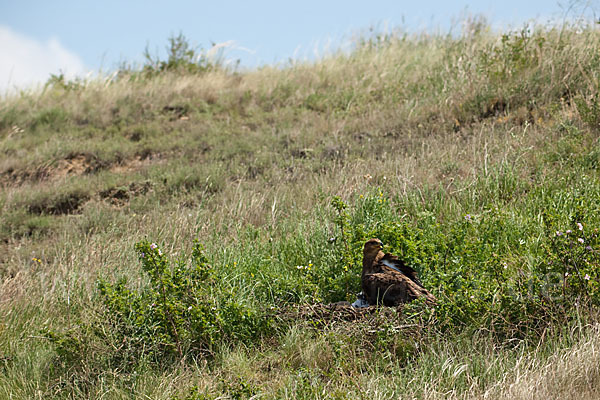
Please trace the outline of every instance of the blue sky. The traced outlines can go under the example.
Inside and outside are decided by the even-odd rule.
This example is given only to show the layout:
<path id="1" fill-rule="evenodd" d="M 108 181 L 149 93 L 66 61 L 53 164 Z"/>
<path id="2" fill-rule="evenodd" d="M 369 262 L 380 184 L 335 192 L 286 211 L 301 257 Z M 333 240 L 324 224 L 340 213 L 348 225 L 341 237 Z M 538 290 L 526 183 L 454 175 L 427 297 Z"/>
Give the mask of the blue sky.
<path id="1" fill-rule="evenodd" d="M 17 0 L 0 0 L 0 92 L 11 86 L 22 87 L 32 82 L 44 81 L 51 73 L 84 74 L 88 71 L 111 71 L 122 61 L 141 63 L 144 49 L 148 46 L 151 52 L 164 51 L 168 37 L 181 32 L 195 45 L 208 49 L 214 43 L 229 43 L 227 58 L 240 60 L 242 66 L 250 68 L 267 63 L 284 62 L 290 58 L 310 59 L 349 40 L 352 36 L 373 26 L 380 30 L 398 28 L 411 32 L 422 30 L 460 31 L 459 17 L 469 14 L 484 14 L 493 27 L 519 27 L 533 18 L 543 22 L 562 19 L 570 2 L 548 0 L 458 1 L 425 0 L 417 1 L 365 0 L 325 1 L 306 0 L 293 2 L 280 1 L 150 1 L 132 0 L 112 1 L 61 0 L 49 1 Z M 578 1 L 579 10 L 587 2 Z"/>

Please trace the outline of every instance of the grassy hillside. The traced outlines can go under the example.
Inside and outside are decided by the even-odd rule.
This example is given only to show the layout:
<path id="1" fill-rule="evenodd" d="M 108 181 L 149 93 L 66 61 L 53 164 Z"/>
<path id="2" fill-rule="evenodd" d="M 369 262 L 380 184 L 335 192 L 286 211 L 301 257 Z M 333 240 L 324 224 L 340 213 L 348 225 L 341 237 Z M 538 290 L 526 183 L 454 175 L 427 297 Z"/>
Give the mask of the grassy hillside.
<path id="1" fill-rule="evenodd" d="M 597 309 L 600 302 L 600 148 L 598 142 L 600 123 L 600 34 L 595 27 L 562 27 L 496 34 L 478 28 L 460 37 L 389 35 L 363 39 L 350 54 L 336 54 L 318 62 L 237 72 L 174 51 L 170 60 L 150 60 L 143 70 L 122 70 L 113 79 L 69 82 L 55 75 L 42 91 L 5 98 L 0 105 L 0 398 L 154 398 L 158 399 L 273 398 L 374 399 L 417 398 L 597 398 L 600 394 Z M 425 286 L 440 300 L 434 309 L 417 302 L 397 310 L 383 309 L 355 320 L 328 312 L 320 304 L 353 299 L 360 288 L 362 244 L 374 236 L 417 269 Z"/>

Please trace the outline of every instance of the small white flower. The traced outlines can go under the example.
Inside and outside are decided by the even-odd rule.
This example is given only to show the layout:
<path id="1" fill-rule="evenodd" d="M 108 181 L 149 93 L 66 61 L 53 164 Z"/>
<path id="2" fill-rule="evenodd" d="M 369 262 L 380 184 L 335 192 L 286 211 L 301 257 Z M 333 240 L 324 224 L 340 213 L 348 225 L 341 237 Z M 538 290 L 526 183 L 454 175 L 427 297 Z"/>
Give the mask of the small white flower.
<path id="1" fill-rule="evenodd" d="M 582 238 L 578 238 L 577 240 L 579 241 L 577 242 L 584 243 L 584 239 Z"/>
<path id="2" fill-rule="evenodd" d="M 566 234 L 570 234 L 572 232 L 570 229 L 565 232 Z"/>
<path id="3" fill-rule="evenodd" d="M 163 254 L 161 250 L 159 248 L 158 253 L 158 254 L 162 256 L 162 254 Z"/>
<path id="4" fill-rule="evenodd" d="M 151 249 L 156 249 L 158 246 L 154 243 L 153 242 L 150 246 Z"/>
<path id="5" fill-rule="evenodd" d="M 187 310 L 190 311 L 192 310 L 192 306 L 189 306 Z"/>
<path id="6" fill-rule="evenodd" d="M 562 232 L 558 231 L 556 231 L 556 236 L 561 236 L 562 234 Z"/>
<path id="7" fill-rule="evenodd" d="M 583 230 L 583 225 L 582 224 L 578 222 L 577 225 L 579 230 Z"/>
<path id="8" fill-rule="evenodd" d="M 567 272 L 563 275 L 566 277 L 570 276 L 569 275 L 569 273 Z"/>
<path id="9" fill-rule="evenodd" d="M 591 277 L 590 278 L 589 274 L 586 274 L 584 277 L 584 279 L 589 281 Z"/>

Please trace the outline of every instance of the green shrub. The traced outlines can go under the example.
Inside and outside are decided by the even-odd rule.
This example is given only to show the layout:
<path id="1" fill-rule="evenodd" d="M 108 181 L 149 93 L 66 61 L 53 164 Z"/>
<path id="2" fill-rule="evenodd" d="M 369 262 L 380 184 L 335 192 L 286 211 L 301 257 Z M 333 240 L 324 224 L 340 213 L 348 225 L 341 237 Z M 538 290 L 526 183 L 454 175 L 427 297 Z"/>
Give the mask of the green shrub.
<path id="1" fill-rule="evenodd" d="M 63 126 L 68 122 L 70 117 L 69 113 L 66 109 L 59 107 L 49 107 L 51 108 L 44 109 L 38 112 L 33 118 L 31 124 L 32 128 L 35 129 L 44 126 L 48 127 L 48 129 L 56 130 L 61 128 Z"/>
<path id="2" fill-rule="evenodd" d="M 176 36 L 171 36 L 168 40 L 169 44 L 166 49 L 168 57 L 166 60 L 162 60 L 157 56 L 153 56 L 147 48 L 144 53 L 146 61 L 142 71 L 146 76 L 153 76 L 168 71 L 172 71 L 184 74 L 194 74 L 206 72 L 220 67 L 222 60 L 219 58 L 212 60 L 200 49 L 196 49 L 190 45 L 189 40 L 181 33 Z"/>
<path id="3" fill-rule="evenodd" d="M 66 78 L 63 72 L 56 74 L 51 74 L 45 85 L 45 88 L 49 88 L 62 90 L 66 92 L 71 91 L 75 91 L 83 89 L 85 86 L 85 82 L 80 78 L 70 79 Z"/>
<path id="4" fill-rule="evenodd" d="M 363 243 L 369 238 L 378 237 L 385 243 L 385 250 L 398 255 L 417 270 L 426 286 L 439 299 L 436 308 L 425 308 L 417 302 L 404 307 L 407 318 L 430 319 L 442 330 L 489 329 L 502 338 L 540 334 L 551 320 L 568 318 L 581 304 L 598 304 L 600 297 L 597 269 L 600 259 L 596 251 L 598 244 L 598 232 L 587 228 L 597 215 L 583 217 L 580 213 L 572 218 L 571 229 L 558 231 L 564 219 L 546 215 L 545 224 L 541 226 L 531 218 L 515 219 L 509 211 L 492 208 L 479 215 L 467 214 L 442 223 L 430 214 L 424 212 L 411 220 L 397 216 L 390 201 L 379 190 L 373 194 L 365 196 L 352 211 L 337 197 L 331 202 L 337 213 L 336 220 L 343 239 L 336 246 L 341 255 L 337 270 L 346 265 L 356 273 L 348 286 L 357 291 L 360 287 L 360 270 Z M 534 261 L 529 265 L 524 265 L 511 253 L 518 248 Z M 540 246 L 528 248 L 527 238 L 539 236 Z"/>
<path id="5" fill-rule="evenodd" d="M 142 352 L 153 353 L 157 356 L 175 356 L 179 358 L 207 354 L 216 343 L 249 342 L 271 332 L 272 324 L 270 318 L 263 312 L 247 304 L 246 299 L 237 297 L 235 291 L 224 289 L 219 286 L 219 278 L 213 272 L 199 242 L 195 242 L 189 266 L 182 259 L 172 264 L 167 257 L 156 244 L 143 241 L 135 245 L 144 271 L 149 279 L 148 285 L 139 290 L 129 289 L 124 279 L 114 285 L 103 280 L 99 282 L 100 295 L 105 305 L 108 313 L 116 318 L 114 329 L 118 330 L 123 338 L 134 339 L 140 346 L 144 346 Z"/>
<path id="6" fill-rule="evenodd" d="M 596 250 L 599 244 L 598 229 L 589 229 L 588 225 L 581 222 L 585 220 L 580 214 L 579 218 L 573 218 L 569 229 L 563 230 L 549 231 L 550 241 L 544 244 L 544 249 L 547 255 L 547 264 L 539 266 L 543 272 L 552 277 L 554 291 L 547 293 L 547 296 L 567 302 L 574 303 L 581 301 L 593 302 L 598 305 L 600 298 L 600 292 L 598 268 L 600 264 L 600 257 Z M 549 230 L 555 227 L 552 220 L 548 224 Z"/>

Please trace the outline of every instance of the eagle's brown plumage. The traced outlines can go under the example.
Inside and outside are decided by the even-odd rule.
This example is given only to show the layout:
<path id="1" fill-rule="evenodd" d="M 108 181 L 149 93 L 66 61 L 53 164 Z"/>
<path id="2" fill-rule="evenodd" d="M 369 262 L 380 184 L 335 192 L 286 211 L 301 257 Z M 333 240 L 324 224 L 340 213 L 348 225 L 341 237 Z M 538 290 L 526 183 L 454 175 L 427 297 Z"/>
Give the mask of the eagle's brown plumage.
<path id="1" fill-rule="evenodd" d="M 363 252 L 363 269 L 361 278 L 362 284 L 362 289 L 370 305 L 382 304 L 388 306 L 397 306 L 402 303 L 406 303 L 420 297 L 424 296 L 427 303 L 434 304 L 436 301 L 435 297 L 428 291 L 423 286 L 418 278 L 416 271 L 397 257 L 391 254 L 386 254 L 381 251 L 383 245 L 379 239 L 370 239 L 365 244 Z"/>

